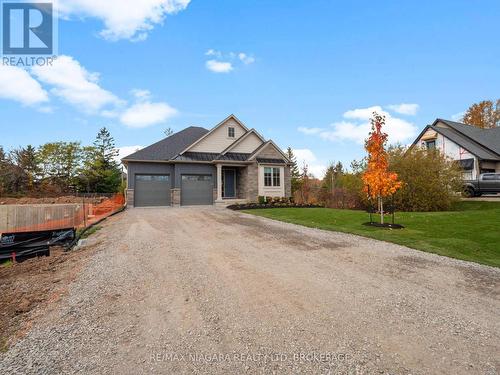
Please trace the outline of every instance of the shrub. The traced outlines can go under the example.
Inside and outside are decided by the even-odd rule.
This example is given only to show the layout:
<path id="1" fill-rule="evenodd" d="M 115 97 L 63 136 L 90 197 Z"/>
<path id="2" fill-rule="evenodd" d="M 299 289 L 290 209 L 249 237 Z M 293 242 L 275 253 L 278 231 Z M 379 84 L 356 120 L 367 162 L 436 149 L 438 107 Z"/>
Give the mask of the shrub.
<path id="1" fill-rule="evenodd" d="M 458 165 L 438 151 L 427 150 L 419 148 L 414 148 L 410 150 L 406 150 L 401 147 L 396 147 L 389 150 L 389 161 L 390 169 L 398 174 L 399 178 L 404 182 L 403 186 L 394 196 L 394 205 L 398 210 L 407 211 L 442 211 L 451 209 L 453 205 L 459 198 L 458 193 L 461 189 L 462 184 L 461 171 Z"/>
<path id="2" fill-rule="evenodd" d="M 258 203 L 260 204 L 264 204 L 266 202 L 266 198 L 263 196 L 258 196 Z"/>

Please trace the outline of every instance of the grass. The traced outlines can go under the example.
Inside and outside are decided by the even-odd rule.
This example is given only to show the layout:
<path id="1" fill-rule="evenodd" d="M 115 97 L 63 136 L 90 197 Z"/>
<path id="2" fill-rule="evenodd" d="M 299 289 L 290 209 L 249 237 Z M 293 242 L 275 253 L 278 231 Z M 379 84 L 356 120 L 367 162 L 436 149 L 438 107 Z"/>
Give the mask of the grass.
<path id="1" fill-rule="evenodd" d="M 91 227 L 86 231 L 84 233 L 83 230 L 80 231 L 81 234 L 83 231 L 83 233 L 80 238 L 83 239 L 84 239 L 90 236 L 99 230 L 103 228 L 101 227 L 103 226 L 95 225 Z M 77 235 L 79 234 L 78 232 Z"/>
<path id="2" fill-rule="evenodd" d="M 368 215 L 365 211 L 320 208 L 284 208 L 247 210 L 243 212 L 277 220 L 321 229 L 355 234 L 402 245 L 424 251 L 496 267 L 500 267 L 500 202 L 467 202 L 459 202 L 453 211 L 441 212 L 397 212 L 395 216 L 395 223 L 405 225 L 404 229 L 395 230 L 372 227 L 361 225 L 370 220 Z"/>

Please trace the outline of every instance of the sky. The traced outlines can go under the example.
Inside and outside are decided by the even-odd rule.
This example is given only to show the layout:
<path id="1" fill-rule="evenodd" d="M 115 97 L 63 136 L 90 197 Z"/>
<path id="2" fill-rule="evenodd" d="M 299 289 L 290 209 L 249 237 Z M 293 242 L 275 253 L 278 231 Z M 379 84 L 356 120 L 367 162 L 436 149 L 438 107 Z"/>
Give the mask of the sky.
<path id="1" fill-rule="evenodd" d="M 500 46 L 498 42 L 499 0 L 404 1 L 257 0 L 247 1 L 225 0 L 58 0 L 58 56 L 51 67 L 24 68 L 0 65 L 0 145 L 7 149 L 30 144 L 37 146 L 49 141 L 77 141 L 90 145 L 101 126 L 109 127 L 122 156 L 162 139 L 166 127 L 178 131 L 190 125 L 211 128 L 230 114 L 234 114 L 250 128 L 256 128 L 266 139 L 272 139 L 282 148 L 293 147 L 301 166 L 305 161 L 316 176 L 320 178 L 328 163 L 339 161 L 348 166 L 350 161 L 364 157 L 363 141 L 369 130 L 369 118 L 374 109 L 387 117 L 386 131 L 392 143 L 410 144 L 423 127 L 437 118 L 457 119 L 472 102 L 500 98 Z"/>

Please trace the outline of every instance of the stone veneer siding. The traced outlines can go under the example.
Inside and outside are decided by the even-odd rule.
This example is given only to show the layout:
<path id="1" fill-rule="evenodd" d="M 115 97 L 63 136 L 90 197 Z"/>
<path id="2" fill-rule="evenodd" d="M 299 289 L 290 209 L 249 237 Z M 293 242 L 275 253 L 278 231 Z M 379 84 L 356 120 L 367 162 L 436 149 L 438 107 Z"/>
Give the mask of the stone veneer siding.
<path id="1" fill-rule="evenodd" d="M 134 189 L 127 189 L 126 192 L 126 200 L 127 206 L 133 207 L 134 205 Z"/>
<path id="2" fill-rule="evenodd" d="M 181 200 L 181 189 L 179 188 L 175 188 L 171 189 L 171 204 L 176 207 L 180 206 Z"/>
<path id="3" fill-rule="evenodd" d="M 291 175 L 290 166 L 286 165 L 285 165 L 284 169 L 284 173 L 285 193 L 285 197 L 287 197 L 288 198 L 292 196 L 291 187 Z"/>

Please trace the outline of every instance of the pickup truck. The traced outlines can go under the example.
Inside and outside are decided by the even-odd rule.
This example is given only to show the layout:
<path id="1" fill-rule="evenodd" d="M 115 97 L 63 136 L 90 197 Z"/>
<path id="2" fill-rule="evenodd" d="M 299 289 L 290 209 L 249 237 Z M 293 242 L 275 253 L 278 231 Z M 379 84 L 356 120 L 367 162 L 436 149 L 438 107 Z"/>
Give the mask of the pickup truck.
<path id="1" fill-rule="evenodd" d="M 480 196 L 483 194 L 491 194 L 500 193 L 500 173 L 482 173 L 477 180 L 469 180 L 465 181 L 464 186 L 464 190 L 467 196 L 471 197 Z"/>

